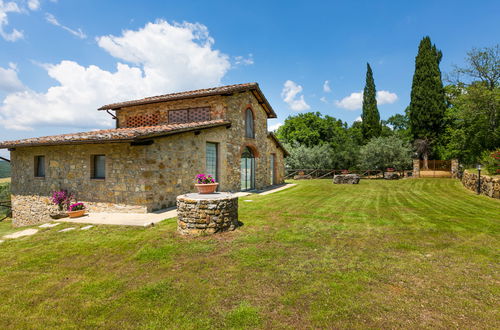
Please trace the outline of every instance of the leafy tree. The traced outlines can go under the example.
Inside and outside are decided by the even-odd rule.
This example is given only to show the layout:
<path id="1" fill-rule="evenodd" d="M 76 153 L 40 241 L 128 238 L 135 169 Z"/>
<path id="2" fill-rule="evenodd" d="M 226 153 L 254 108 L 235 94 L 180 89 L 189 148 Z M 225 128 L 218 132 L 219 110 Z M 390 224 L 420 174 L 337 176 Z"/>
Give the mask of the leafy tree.
<path id="1" fill-rule="evenodd" d="M 485 151 L 491 151 L 500 147 L 500 88 L 489 89 L 488 85 L 482 82 L 477 82 L 465 87 L 448 86 L 447 89 L 453 91 L 449 96 L 449 100 L 450 106 L 447 110 L 445 119 L 446 127 L 444 133 L 441 137 L 438 149 L 439 154 L 444 158 L 459 158 L 463 163 L 472 164 L 477 162 Z"/>
<path id="2" fill-rule="evenodd" d="M 396 136 L 392 136 L 390 137 L 382 137 L 374 138 L 365 145 L 361 147 L 359 154 L 359 167 L 363 169 L 372 169 L 385 170 L 386 168 L 407 169 L 411 167 L 411 156 L 412 152 L 410 146 Z"/>
<path id="3" fill-rule="evenodd" d="M 479 81 L 483 82 L 488 90 L 493 90 L 499 86 L 500 76 L 500 44 L 498 44 L 490 48 L 473 49 L 467 53 L 466 61 L 467 65 L 464 67 L 457 67 L 457 65 L 452 73 L 453 78 L 449 78 L 448 80 L 455 85 L 459 86 L 463 84 L 473 83 Z"/>
<path id="4" fill-rule="evenodd" d="M 440 72 L 439 65 L 443 54 L 431 42 L 430 37 L 426 36 L 421 40 L 415 62 L 415 72 L 413 78 L 411 94 L 411 100 L 408 112 L 410 130 L 413 138 L 427 141 L 428 145 L 432 145 L 442 131 L 443 127 L 443 119 L 446 109 L 445 95 Z M 428 153 L 422 155 L 424 162 L 424 169 L 427 165 Z"/>
<path id="5" fill-rule="evenodd" d="M 467 164 L 473 164 L 480 160 L 483 154 L 490 152 L 500 147 L 500 45 L 490 48 L 474 49 L 467 53 L 466 66 L 462 68 L 456 66 L 453 72 L 455 80 L 448 79 L 454 83 L 445 87 L 448 104 L 448 108 L 444 120 L 445 130 L 440 139 L 438 149 L 440 156 L 444 158 L 457 158 Z"/>
<path id="6" fill-rule="evenodd" d="M 291 145 L 285 144 L 285 148 L 289 151 L 290 155 L 286 159 L 286 163 L 287 167 L 295 169 L 330 169 L 335 168 L 335 159 L 333 150 L 329 145 L 325 144 L 308 147 L 304 145 Z"/>
<path id="7" fill-rule="evenodd" d="M 380 117 L 379 112 L 377 107 L 376 94 L 376 89 L 374 81 L 373 76 L 372 70 L 368 62 L 367 65 L 367 69 L 365 86 L 363 94 L 362 116 L 362 128 L 363 136 L 366 142 L 372 138 L 380 136 L 382 128 L 380 121 Z"/>
<path id="8" fill-rule="evenodd" d="M 310 147 L 320 144 L 334 141 L 338 135 L 346 134 L 344 124 L 342 121 L 328 115 L 323 117 L 319 112 L 310 112 L 308 113 L 302 113 L 295 116 L 289 116 L 285 121 L 283 125 L 279 127 L 276 133 L 279 139 L 284 142 L 290 144 L 296 143 Z"/>
<path id="9" fill-rule="evenodd" d="M 409 128 L 409 119 L 407 114 L 395 114 L 387 119 L 387 123 L 392 129 L 393 136 L 394 135 L 408 143 L 411 143 L 412 139 Z"/>

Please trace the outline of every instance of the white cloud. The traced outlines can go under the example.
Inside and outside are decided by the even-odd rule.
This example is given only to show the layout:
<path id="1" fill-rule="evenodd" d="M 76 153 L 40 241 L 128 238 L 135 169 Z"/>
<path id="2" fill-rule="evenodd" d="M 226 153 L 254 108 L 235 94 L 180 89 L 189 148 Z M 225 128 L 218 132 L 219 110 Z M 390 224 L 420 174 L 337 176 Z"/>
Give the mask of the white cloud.
<path id="1" fill-rule="evenodd" d="M 70 28 L 61 24 L 55 17 L 55 16 L 47 12 L 45 17 L 46 21 L 53 25 L 61 28 L 65 30 L 71 34 L 81 39 L 86 39 L 87 37 L 85 33 L 79 28 L 76 30 Z"/>
<path id="2" fill-rule="evenodd" d="M 362 122 L 362 118 L 363 117 L 359 116 L 353 121 L 356 122 Z"/>
<path id="3" fill-rule="evenodd" d="M 324 80 L 323 86 L 323 90 L 325 93 L 329 93 L 331 92 L 331 88 L 329 84 L 329 82 L 327 79 L 325 82 Z"/>
<path id="4" fill-rule="evenodd" d="M 248 56 L 247 57 L 241 56 L 235 56 L 234 58 L 234 62 L 235 66 L 243 65 L 247 66 L 248 65 L 254 65 L 253 54 L 248 54 Z"/>
<path id="5" fill-rule="evenodd" d="M 279 122 L 274 124 L 268 127 L 270 128 L 268 129 L 270 132 L 274 132 L 275 131 L 284 124 L 281 123 Z"/>
<path id="6" fill-rule="evenodd" d="M 38 126 L 66 126 L 94 128 L 99 127 L 111 127 L 113 123 L 107 114 L 96 110 L 99 106 L 109 103 L 178 91 L 209 87 L 219 85 L 222 78 L 231 67 L 228 56 L 213 48 L 214 41 L 209 35 L 207 28 L 202 24 L 181 23 L 170 24 L 165 21 L 158 21 L 138 30 L 125 30 L 120 37 L 110 35 L 97 38 L 98 45 L 117 59 L 131 63 L 133 65 L 117 62 L 115 71 L 110 72 L 93 65 L 86 67 L 72 61 L 64 60 L 57 64 L 44 66 L 49 76 L 58 82 L 43 93 L 27 90 L 9 94 L 0 106 L 0 121 L 7 129 L 31 129 Z"/>
<path id="7" fill-rule="evenodd" d="M 352 92 L 349 96 L 345 97 L 339 101 L 337 99 L 334 104 L 338 107 L 350 110 L 357 110 L 362 108 L 363 96 L 363 92 L 362 91 L 358 92 Z M 390 104 L 396 102 L 398 98 L 396 94 L 388 91 L 381 90 L 377 92 L 377 105 Z"/>
<path id="8" fill-rule="evenodd" d="M 9 67 L 7 68 L 0 67 L 0 91 L 9 93 L 23 90 L 27 89 L 25 87 L 19 79 L 17 73 L 17 65 L 13 63 L 9 63 Z"/>
<path id="9" fill-rule="evenodd" d="M 321 96 L 320 101 L 326 104 L 327 102 L 328 104 L 328 99 L 327 101 L 326 97 L 322 97 Z"/>
<path id="10" fill-rule="evenodd" d="M 301 94 L 303 89 L 302 86 L 298 85 L 294 82 L 288 79 L 284 84 L 283 90 L 282 91 L 281 96 L 284 102 L 288 104 L 291 109 L 295 111 L 301 111 L 310 109 L 310 106 L 304 101 L 304 96 L 298 94 Z"/>
<path id="11" fill-rule="evenodd" d="M 3 37 L 6 41 L 10 41 L 12 42 L 17 40 L 23 38 L 23 32 L 18 30 L 14 28 L 11 32 L 7 32 L 3 29 L 8 25 L 8 13 L 21 13 L 22 11 L 20 7 L 14 2 L 5 2 L 2 0 L 0 0 L 0 36 Z"/>
<path id="12" fill-rule="evenodd" d="M 387 104 L 391 104 L 397 101 L 398 97 L 395 93 L 392 93 L 388 91 L 387 91 L 382 90 L 377 92 L 377 103 L 378 105 Z"/>
<path id="13" fill-rule="evenodd" d="M 28 6 L 30 10 L 38 10 L 40 8 L 40 4 L 39 0 L 28 0 Z"/>
<path id="14" fill-rule="evenodd" d="M 338 107 L 350 110 L 356 110 L 361 108 L 362 104 L 363 96 L 363 92 L 354 92 L 349 95 L 349 96 L 345 97 L 339 101 L 337 99 L 334 104 Z"/>

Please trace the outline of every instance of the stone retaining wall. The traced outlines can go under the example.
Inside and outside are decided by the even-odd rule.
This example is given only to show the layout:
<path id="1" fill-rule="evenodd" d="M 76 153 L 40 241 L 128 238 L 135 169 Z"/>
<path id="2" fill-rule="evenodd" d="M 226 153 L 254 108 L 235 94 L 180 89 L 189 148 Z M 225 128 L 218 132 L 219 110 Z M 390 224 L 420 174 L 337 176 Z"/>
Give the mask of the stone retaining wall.
<path id="1" fill-rule="evenodd" d="M 494 198 L 500 199 L 500 177 L 493 177 L 481 175 L 481 182 L 480 193 L 487 196 Z M 462 184 L 468 189 L 477 192 L 478 180 L 478 174 L 469 172 L 470 171 L 464 171 L 462 178 Z"/>
<path id="2" fill-rule="evenodd" d="M 193 197 L 199 194 L 190 194 L 177 196 L 178 232 L 184 235 L 192 235 L 213 234 L 213 233 L 236 229 L 238 225 L 238 198 L 230 194 L 224 193 L 220 194 L 210 194 L 218 197 L 200 199 Z"/>

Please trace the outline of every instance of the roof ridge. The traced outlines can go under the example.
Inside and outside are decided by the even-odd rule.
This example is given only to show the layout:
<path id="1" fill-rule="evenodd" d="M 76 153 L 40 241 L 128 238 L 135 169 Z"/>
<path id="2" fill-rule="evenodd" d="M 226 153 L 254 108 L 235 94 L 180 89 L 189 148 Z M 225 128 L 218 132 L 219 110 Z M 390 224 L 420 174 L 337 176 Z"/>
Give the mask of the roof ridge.
<path id="1" fill-rule="evenodd" d="M 180 99 L 197 97 L 210 96 L 211 91 L 217 94 L 221 94 L 221 93 L 234 91 L 240 89 L 248 89 L 254 87 L 259 88 L 258 82 L 249 82 L 247 83 L 235 84 L 192 90 L 170 93 L 152 96 L 145 97 L 143 98 L 130 100 L 108 104 L 100 107 L 98 110 L 110 110 L 118 108 L 125 106 L 130 106 L 151 103 L 165 101 L 169 99 L 177 99 L 176 96 Z"/>

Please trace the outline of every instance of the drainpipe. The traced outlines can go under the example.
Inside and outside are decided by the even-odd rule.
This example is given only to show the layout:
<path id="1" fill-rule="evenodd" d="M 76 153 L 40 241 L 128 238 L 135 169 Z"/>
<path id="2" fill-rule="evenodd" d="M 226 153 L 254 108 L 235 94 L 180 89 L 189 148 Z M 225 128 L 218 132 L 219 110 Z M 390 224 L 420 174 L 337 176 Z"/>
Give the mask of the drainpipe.
<path id="1" fill-rule="evenodd" d="M 105 111 L 115 120 L 115 128 L 119 128 L 118 120 L 116 116 L 108 110 Z"/>

